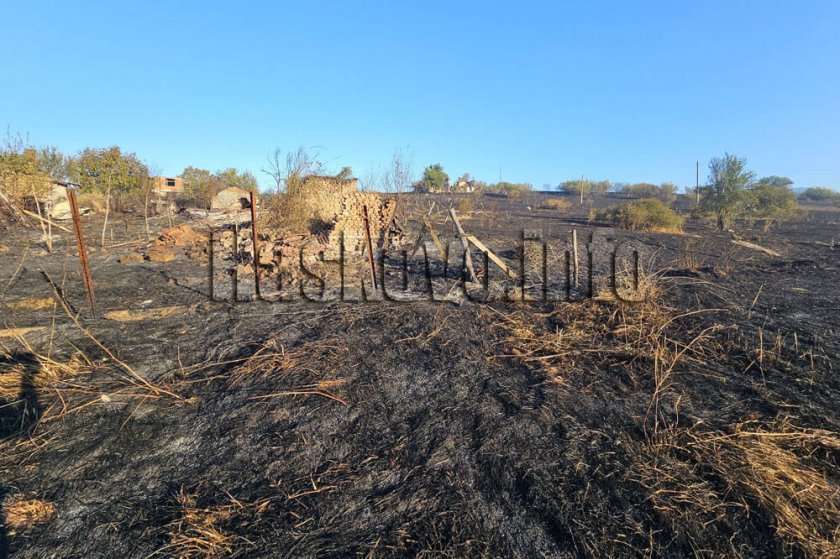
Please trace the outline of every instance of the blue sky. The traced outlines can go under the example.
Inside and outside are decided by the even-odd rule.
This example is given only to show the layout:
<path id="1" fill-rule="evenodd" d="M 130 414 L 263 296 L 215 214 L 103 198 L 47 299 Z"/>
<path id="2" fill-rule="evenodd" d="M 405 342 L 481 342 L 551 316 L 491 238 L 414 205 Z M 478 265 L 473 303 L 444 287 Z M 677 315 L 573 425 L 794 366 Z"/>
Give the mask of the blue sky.
<path id="1" fill-rule="evenodd" d="M 318 152 L 332 170 L 349 164 L 360 177 L 385 164 L 397 148 L 408 154 L 418 175 L 428 163 L 440 162 L 453 177 L 466 171 L 485 181 L 527 181 L 538 187 L 576 177 L 694 184 L 695 160 L 701 161 L 701 179 L 708 159 L 727 151 L 747 158 L 754 172 L 790 176 L 798 186 L 840 186 L 840 1 L 617 2 L 236 2 L 25 2 L 0 0 L 0 33 L 4 51 L 0 93 L 0 125 L 38 145 L 51 144 L 72 153 L 86 146 L 119 145 L 168 175 L 180 173 L 187 164 L 212 170 L 232 166 L 253 171 L 267 187 L 268 181 L 259 172 L 276 146 L 289 151 L 301 146 Z"/>

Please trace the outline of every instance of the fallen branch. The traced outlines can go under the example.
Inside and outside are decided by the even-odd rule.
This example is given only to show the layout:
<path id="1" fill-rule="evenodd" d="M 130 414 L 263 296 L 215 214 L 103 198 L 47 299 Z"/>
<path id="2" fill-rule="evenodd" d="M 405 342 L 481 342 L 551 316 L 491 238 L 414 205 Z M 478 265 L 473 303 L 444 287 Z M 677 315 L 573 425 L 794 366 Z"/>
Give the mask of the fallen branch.
<path id="1" fill-rule="evenodd" d="M 732 240 L 731 242 L 736 245 L 755 250 L 762 252 L 771 256 L 778 257 L 782 256 L 777 252 L 772 250 L 750 242 L 738 240 Z"/>
<path id="2" fill-rule="evenodd" d="M 87 337 L 108 356 L 111 360 L 119 365 L 122 369 L 128 373 L 130 377 L 148 389 L 153 393 L 158 396 L 162 394 L 170 396 L 176 399 L 182 400 L 182 397 L 172 392 L 156 387 L 140 375 L 131 367 L 116 356 L 105 346 L 88 330 L 80 323 L 78 319 L 73 313 L 59 291 L 57 286 L 46 272 L 42 270 L 42 272 L 55 293 L 57 299 L 67 315 L 81 332 Z"/>
<path id="3" fill-rule="evenodd" d="M 510 277 L 513 279 L 517 279 L 517 274 L 512 270 L 494 253 L 474 236 L 472 235 L 467 235 L 466 238 L 469 242 L 476 246 L 479 251 L 486 253 L 491 261 L 492 261 Z"/>
<path id="4" fill-rule="evenodd" d="M 20 209 L 20 211 L 27 215 L 36 219 L 52 227 L 55 227 L 59 229 L 68 233 L 72 233 L 72 231 L 54 222 L 47 218 L 40 217 L 40 216 L 34 213 L 24 209 Z"/>
<path id="5" fill-rule="evenodd" d="M 305 396 L 309 395 L 320 396 L 340 403 L 346 406 L 350 405 L 342 399 L 327 392 L 316 390 L 292 390 L 290 391 L 283 391 L 260 396 L 256 396 L 249 398 L 252 400 L 261 400 L 275 397 L 290 396 Z"/>

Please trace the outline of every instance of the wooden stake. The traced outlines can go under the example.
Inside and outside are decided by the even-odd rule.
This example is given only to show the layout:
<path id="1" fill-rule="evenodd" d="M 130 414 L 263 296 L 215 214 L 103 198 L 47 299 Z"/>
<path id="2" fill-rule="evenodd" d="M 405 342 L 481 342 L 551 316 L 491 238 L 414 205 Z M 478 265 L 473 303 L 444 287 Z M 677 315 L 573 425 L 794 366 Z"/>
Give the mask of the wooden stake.
<path id="1" fill-rule="evenodd" d="M 475 283 L 479 283 L 475 273 L 469 248 L 467 237 L 458 219 L 454 208 L 450 208 L 449 212 L 460 238 L 465 252 L 465 260 L 467 269 L 469 273 L 470 280 Z"/>
<path id="2" fill-rule="evenodd" d="M 68 188 L 67 193 L 70 204 L 76 238 L 79 251 L 85 285 L 91 309 L 92 316 L 95 316 L 95 311 L 94 290 L 89 265 L 80 218 L 77 200 L 75 192 L 72 188 Z"/>
<path id="3" fill-rule="evenodd" d="M 252 226 L 252 237 L 254 260 L 254 265 L 255 295 L 257 299 L 261 299 L 260 286 L 259 268 L 260 264 L 260 253 L 259 249 L 257 228 L 256 211 L 256 205 L 255 194 L 252 190 L 250 193 L 250 206 Z"/>
<path id="4" fill-rule="evenodd" d="M 238 270 L 236 264 L 233 268 L 231 277 L 232 279 L 232 284 L 231 299 L 232 303 L 236 303 L 238 298 Z M 237 263 L 238 249 L 238 222 L 234 222 L 234 226 L 233 249 L 234 263 Z"/>
<path id="5" fill-rule="evenodd" d="M 429 234 L 439 253 L 442 258 L 445 258 L 446 254 L 445 248 L 443 244 L 431 224 L 431 223 L 427 217 L 424 217 L 424 225 Z M 422 231 L 421 236 L 422 238 Z"/>
<path id="6" fill-rule="evenodd" d="M 376 271 L 375 260 L 373 254 L 373 249 L 371 237 L 369 220 L 367 207 L 366 204 L 363 208 L 363 217 L 365 228 L 365 232 L 369 264 L 370 268 L 371 280 L 375 290 L 378 290 L 378 285 L 376 275 Z"/>
<path id="7" fill-rule="evenodd" d="M 573 276 L 572 283 L 574 288 L 578 288 L 579 265 L 578 250 L 577 233 L 575 228 L 572 232 L 573 248 Z"/>

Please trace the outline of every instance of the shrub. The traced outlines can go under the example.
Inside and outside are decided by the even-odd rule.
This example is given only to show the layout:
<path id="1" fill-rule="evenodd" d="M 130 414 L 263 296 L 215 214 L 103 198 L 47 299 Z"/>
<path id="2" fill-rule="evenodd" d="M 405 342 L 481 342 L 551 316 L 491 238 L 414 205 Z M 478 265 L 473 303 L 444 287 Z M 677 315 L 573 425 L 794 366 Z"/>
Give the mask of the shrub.
<path id="1" fill-rule="evenodd" d="M 621 192 L 632 197 L 643 198 L 656 198 L 666 203 L 672 203 L 676 198 L 676 186 L 670 183 L 663 183 L 659 186 L 649 183 L 638 183 L 631 185 L 626 185 L 621 188 Z"/>
<path id="2" fill-rule="evenodd" d="M 599 211 L 590 212 L 590 218 L 614 224 L 624 228 L 653 231 L 680 231 L 684 218 L 673 211 L 670 207 L 655 199 L 644 199 L 627 203 L 617 207 Z"/>
<path id="3" fill-rule="evenodd" d="M 563 198 L 550 198 L 545 200 L 543 204 L 544 207 L 550 209 L 555 210 L 561 213 L 567 211 L 571 207 L 571 203 L 567 199 Z"/>
<path id="4" fill-rule="evenodd" d="M 285 192 L 269 195 L 263 197 L 261 214 L 266 227 L 288 233 L 304 233 L 309 232 L 312 226 L 313 212 L 311 206 L 305 197 L 299 194 Z"/>
<path id="5" fill-rule="evenodd" d="M 768 230 L 774 220 L 783 220 L 788 219 L 796 213 L 796 198 L 792 191 L 786 187 L 763 183 L 752 187 L 749 191 L 749 214 L 754 217 L 764 219 L 764 230 Z"/>
<path id="6" fill-rule="evenodd" d="M 574 180 L 566 181 L 558 186 L 558 189 L 562 192 L 569 194 L 580 194 L 582 190 L 584 194 L 593 193 L 600 194 L 604 194 L 612 188 L 612 183 L 608 180 L 598 181 L 594 181 L 586 179 Z"/>
<path id="7" fill-rule="evenodd" d="M 469 213 L 473 211 L 475 205 L 473 197 L 468 195 L 456 199 L 455 207 L 459 215 L 460 214 L 465 214 Z"/>
<path id="8" fill-rule="evenodd" d="M 812 187 L 805 190 L 800 196 L 802 198 L 810 201 L 831 203 L 840 206 L 840 192 L 835 191 L 824 187 Z"/>
<path id="9" fill-rule="evenodd" d="M 532 185 L 528 183 L 519 183 L 499 182 L 499 183 L 488 185 L 485 190 L 487 192 L 498 195 L 511 198 L 520 198 L 532 191 Z"/>

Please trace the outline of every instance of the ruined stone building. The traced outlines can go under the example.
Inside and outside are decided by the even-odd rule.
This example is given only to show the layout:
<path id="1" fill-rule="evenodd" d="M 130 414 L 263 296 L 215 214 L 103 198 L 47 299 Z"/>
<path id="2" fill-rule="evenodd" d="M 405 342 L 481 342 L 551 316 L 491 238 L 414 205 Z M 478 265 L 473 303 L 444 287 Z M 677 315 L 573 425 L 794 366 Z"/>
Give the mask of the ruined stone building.
<path id="1" fill-rule="evenodd" d="M 184 183 L 183 179 L 176 177 L 172 177 L 154 176 L 156 177 L 149 177 L 152 184 L 152 193 L 160 197 L 175 197 L 184 193 Z"/>

